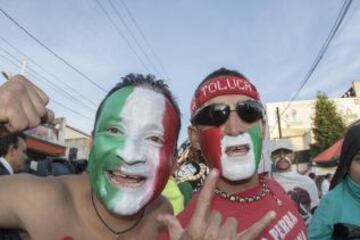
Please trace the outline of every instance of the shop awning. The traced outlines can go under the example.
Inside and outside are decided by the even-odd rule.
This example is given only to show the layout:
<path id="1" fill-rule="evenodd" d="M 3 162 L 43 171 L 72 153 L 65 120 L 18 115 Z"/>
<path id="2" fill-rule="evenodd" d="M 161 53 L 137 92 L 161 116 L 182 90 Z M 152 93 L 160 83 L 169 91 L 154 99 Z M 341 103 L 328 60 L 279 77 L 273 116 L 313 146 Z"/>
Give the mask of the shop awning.
<path id="1" fill-rule="evenodd" d="M 66 147 L 64 146 L 49 142 L 29 135 L 26 135 L 26 139 L 27 149 L 35 151 L 41 153 L 48 156 L 55 157 L 60 156 L 64 156 L 66 151 Z"/>
<path id="2" fill-rule="evenodd" d="M 333 160 L 338 158 L 340 155 L 343 142 L 344 139 L 341 139 L 339 140 L 331 146 L 315 157 L 314 156 L 313 161 L 318 162 L 325 162 Z"/>

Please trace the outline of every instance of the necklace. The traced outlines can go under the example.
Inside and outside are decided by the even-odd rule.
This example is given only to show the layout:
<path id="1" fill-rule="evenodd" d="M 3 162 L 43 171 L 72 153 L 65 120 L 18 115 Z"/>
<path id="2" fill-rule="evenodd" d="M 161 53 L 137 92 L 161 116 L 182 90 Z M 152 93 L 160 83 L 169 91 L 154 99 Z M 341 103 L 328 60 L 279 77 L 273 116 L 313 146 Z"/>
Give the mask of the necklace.
<path id="1" fill-rule="evenodd" d="M 95 212 L 97 216 L 101 221 L 104 226 L 111 232 L 114 234 L 116 239 L 120 237 L 120 235 L 128 232 L 135 228 L 141 221 L 143 219 L 144 213 L 144 209 L 140 217 L 133 225 L 126 229 L 120 231 L 116 231 L 109 226 L 104 220 L 101 216 L 95 204 L 93 195 L 93 191 L 91 189 L 91 194 L 92 204 L 94 208 Z"/>
<path id="2" fill-rule="evenodd" d="M 260 175 L 259 179 L 259 183 L 260 181 L 261 188 L 260 192 L 259 192 L 253 196 L 249 196 L 243 197 L 236 194 L 230 194 L 223 191 L 218 188 L 217 187 L 214 191 L 215 195 L 217 195 L 225 199 L 233 202 L 242 203 L 252 203 L 258 201 L 263 198 L 270 193 L 275 200 L 277 204 L 277 205 L 281 206 L 282 205 L 282 201 L 272 192 L 266 183 L 264 177 Z"/>

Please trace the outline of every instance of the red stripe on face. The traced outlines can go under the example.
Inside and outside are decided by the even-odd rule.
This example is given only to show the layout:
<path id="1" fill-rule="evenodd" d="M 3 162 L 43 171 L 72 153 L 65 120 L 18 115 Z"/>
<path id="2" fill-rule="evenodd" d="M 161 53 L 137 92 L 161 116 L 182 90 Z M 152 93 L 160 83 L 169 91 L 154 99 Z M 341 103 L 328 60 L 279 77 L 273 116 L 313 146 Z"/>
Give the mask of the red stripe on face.
<path id="1" fill-rule="evenodd" d="M 165 101 L 165 109 L 162 121 L 163 126 L 164 130 L 164 143 L 159 153 L 160 163 L 158 168 L 156 174 L 154 189 L 155 191 L 152 198 L 149 202 L 150 202 L 155 198 L 159 196 L 166 184 L 171 173 L 172 168 L 175 163 L 175 154 L 177 139 L 177 128 L 179 124 L 177 114 L 174 108 L 167 98 Z"/>
<path id="2" fill-rule="evenodd" d="M 69 236 L 66 236 L 62 239 L 65 240 L 75 240 L 73 238 Z"/>
<path id="3" fill-rule="evenodd" d="M 223 135 L 220 130 L 220 129 L 215 127 L 211 127 L 200 131 L 200 145 L 202 154 L 208 162 L 209 163 L 211 167 L 217 168 L 220 172 L 221 173 L 222 172 L 221 161 L 221 141 L 223 137 Z"/>

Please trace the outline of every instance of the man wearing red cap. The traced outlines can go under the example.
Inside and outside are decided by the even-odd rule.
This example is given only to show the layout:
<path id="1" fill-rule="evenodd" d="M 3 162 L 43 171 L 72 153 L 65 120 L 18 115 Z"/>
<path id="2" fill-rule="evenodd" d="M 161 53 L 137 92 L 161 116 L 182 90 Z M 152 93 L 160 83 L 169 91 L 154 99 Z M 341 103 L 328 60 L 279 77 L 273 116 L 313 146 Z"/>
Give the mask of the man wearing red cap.
<path id="1" fill-rule="evenodd" d="M 272 210 L 276 213 L 276 217 L 272 222 L 262 233 L 259 239 L 307 239 L 307 234 L 303 220 L 294 203 L 286 194 L 284 190 L 276 182 L 256 173 L 262 153 L 262 147 L 265 125 L 264 110 L 256 87 L 240 73 L 222 68 L 208 75 L 197 89 L 191 104 L 191 125 L 188 129 L 189 137 L 194 148 L 199 149 L 211 168 L 217 168 L 220 172 L 220 177 L 216 184 L 215 195 L 211 203 L 211 209 L 214 215 L 209 226 L 217 226 L 226 218 L 235 218 L 237 222 L 237 233 L 240 233 L 260 219 L 265 214 Z M 197 195 L 195 196 L 184 211 L 177 216 L 183 228 L 188 225 L 196 207 Z M 214 239 L 219 237 L 216 231 L 208 231 Z M 174 233 L 170 231 L 170 236 Z"/>

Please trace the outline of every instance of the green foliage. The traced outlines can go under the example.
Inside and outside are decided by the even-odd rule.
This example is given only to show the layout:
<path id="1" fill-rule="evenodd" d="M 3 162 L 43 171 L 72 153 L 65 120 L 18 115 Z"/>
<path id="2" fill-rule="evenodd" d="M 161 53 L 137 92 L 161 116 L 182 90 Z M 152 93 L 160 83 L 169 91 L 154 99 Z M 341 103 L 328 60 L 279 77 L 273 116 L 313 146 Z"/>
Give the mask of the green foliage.
<path id="1" fill-rule="evenodd" d="M 313 157 L 320 153 L 329 147 L 333 144 L 338 140 L 343 137 L 345 129 L 345 124 L 343 119 L 336 109 L 334 102 L 328 99 L 328 98 L 324 93 L 318 92 L 317 96 L 317 100 L 315 104 L 315 115 L 313 119 L 313 129 L 312 129 L 316 143 L 311 146 L 311 156 Z"/>

